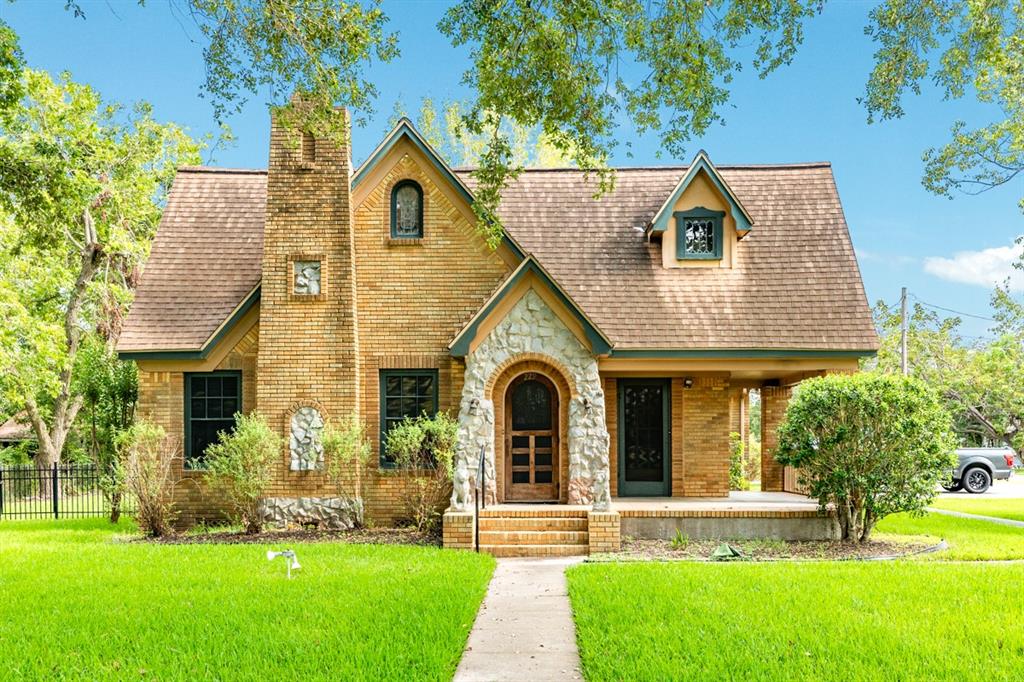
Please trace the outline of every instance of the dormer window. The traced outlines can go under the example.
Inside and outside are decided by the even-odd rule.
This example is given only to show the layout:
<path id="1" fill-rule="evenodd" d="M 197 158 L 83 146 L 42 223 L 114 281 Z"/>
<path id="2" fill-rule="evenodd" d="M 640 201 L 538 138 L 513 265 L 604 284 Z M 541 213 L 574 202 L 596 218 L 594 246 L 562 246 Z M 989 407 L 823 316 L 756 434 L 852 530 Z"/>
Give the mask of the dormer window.
<path id="1" fill-rule="evenodd" d="M 676 228 L 676 255 L 679 260 L 697 259 L 710 260 L 721 260 L 723 252 L 723 225 L 724 211 L 715 211 L 699 207 L 690 210 L 675 212 Z"/>
<path id="2" fill-rule="evenodd" d="M 405 180 L 396 184 L 392 191 L 391 200 L 391 238 L 396 239 L 417 239 L 423 237 L 423 193 L 419 184 L 411 180 Z"/>

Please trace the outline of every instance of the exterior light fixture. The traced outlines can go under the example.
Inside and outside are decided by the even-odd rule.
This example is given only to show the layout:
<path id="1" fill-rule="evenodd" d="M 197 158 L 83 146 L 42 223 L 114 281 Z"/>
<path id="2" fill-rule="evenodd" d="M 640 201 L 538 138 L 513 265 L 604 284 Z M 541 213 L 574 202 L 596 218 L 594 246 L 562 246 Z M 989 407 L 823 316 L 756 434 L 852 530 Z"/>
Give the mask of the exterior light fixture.
<path id="1" fill-rule="evenodd" d="M 286 558 L 287 572 L 287 577 L 290 579 L 293 570 L 300 570 L 301 568 L 294 550 L 287 549 L 289 550 L 278 551 L 268 550 L 266 556 L 268 561 L 273 561 L 275 558 L 282 557 Z"/>
<path id="2" fill-rule="evenodd" d="M 692 378 L 690 377 L 685 377 L 683 381 L 684 388 L 688 388 L 686 389 L 692 388 L 694 383 Z"/>

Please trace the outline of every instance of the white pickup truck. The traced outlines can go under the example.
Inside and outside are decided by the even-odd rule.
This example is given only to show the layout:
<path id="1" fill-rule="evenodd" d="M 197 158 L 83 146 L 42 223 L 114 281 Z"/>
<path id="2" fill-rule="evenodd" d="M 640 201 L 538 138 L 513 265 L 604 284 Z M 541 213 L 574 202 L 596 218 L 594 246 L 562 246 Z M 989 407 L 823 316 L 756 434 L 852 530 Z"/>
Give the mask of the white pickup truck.
<path id="1" fill-rule="evenodd" d="M 970 493 L 979 494 L 986 492 L 994 480 L 1005 480 L 1011 477 L 1014 465 L 1015 451 L 1007 445 L 1001 448 L 961 448 L 956 450 L 959 459 L 958 466 L 952 471 L 950 483 L 941 486 L 948 491 L 953 492 L 963 489 Z"/>

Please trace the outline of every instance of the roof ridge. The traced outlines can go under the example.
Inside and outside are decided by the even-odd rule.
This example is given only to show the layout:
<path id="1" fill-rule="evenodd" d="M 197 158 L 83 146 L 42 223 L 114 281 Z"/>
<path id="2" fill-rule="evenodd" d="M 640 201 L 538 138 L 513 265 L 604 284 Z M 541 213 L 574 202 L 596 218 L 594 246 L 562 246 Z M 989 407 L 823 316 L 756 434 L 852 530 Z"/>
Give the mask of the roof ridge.
<path id="1" fill-rule="evenodd" d="M 776 170 L 814 168 L 827 168 L 832 166 L 831 161 L 809 161 L 807 162 L 775 163 L 769 164 L 716 164 L 715 167 L 720 170 Z M 619 172 L 628 171 L 654 171 L 684 170 L 688 169 L 689 165 L 643 165 L 641 166 L 613 166 L 609 168 Z M 576 167 L 527 167 L 522 170 L 527 173 L 550 172 L 588 172 L 587 170 Z M 468 173 L 476 170 L 476 166 L 460 166 L 452 168 L 453 172 L 460 173 Z M 596 173 L 598 169 L 588 169 L 592 173 Z"/>
<path id="2" fill-rule="evenodd" d="M 184 166 L 177 168 L 178 172 L 205 173 L 242 174 L 262 174 L 264 175 L 268 173 L 268 169 L 236 168 L 227 168 L 199 165 L 201 166 Z"/>

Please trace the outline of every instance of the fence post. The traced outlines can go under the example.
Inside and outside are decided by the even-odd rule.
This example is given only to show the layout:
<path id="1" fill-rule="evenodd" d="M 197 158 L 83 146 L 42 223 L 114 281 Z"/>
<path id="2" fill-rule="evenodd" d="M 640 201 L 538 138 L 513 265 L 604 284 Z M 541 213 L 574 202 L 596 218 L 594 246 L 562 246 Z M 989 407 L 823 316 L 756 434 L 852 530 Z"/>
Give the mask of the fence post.
<path id="1" fill-rule="evenodd" d="M 58 475 L 58 464 L 54 461 L 52 468 L 52 484 L 51 488 L 52 498 L 52 505 L 55 520 L 59 518 L 59 506 Z"/>
<path id="2" fill-rule="evenodd" d="M 0 466 L 0 517 L 2 517 L 4 509 L 4 484 L 3 475 L 4 471 L 2 466 Z"/>

